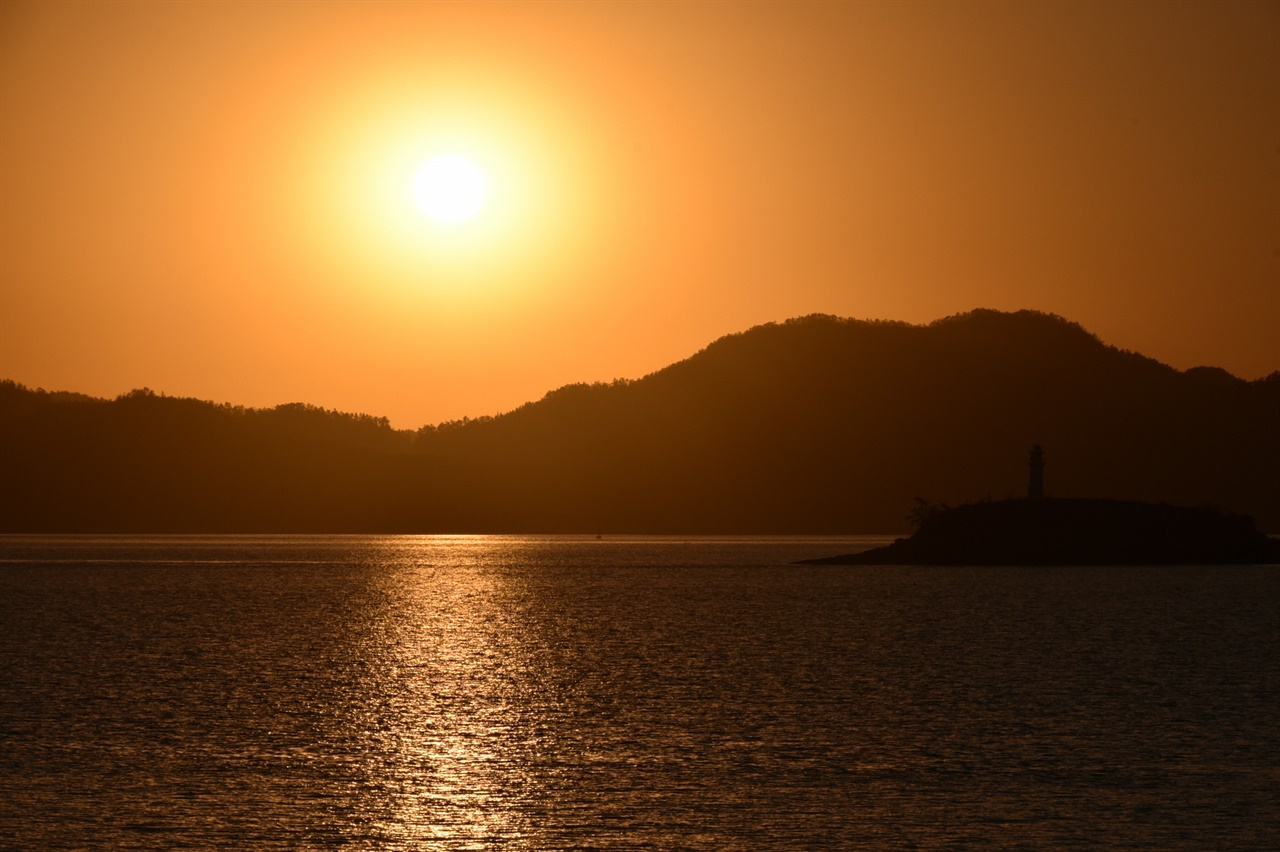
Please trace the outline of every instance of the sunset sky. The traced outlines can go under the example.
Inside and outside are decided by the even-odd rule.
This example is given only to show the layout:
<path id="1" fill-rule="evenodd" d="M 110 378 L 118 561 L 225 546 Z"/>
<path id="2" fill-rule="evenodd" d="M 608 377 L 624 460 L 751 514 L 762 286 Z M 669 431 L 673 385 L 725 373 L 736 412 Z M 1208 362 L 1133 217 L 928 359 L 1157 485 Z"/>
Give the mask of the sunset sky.
<path id="1" fill-rule="evenodd" d="M 141 388 L 260 407 L 296 401 L 390 417 L 398 428 L 505 411 L 569 382 L 636 378 L 689 355 L 723 334 L 808 313 L 924 322 L 979 307 L 1051 311 L 1081 323 L 1108 342 L 1182 368 L 1215 364 L 1252 380 L 1280 367 L 1280 3 L 205 3 L 7 2 L 0 6 L 0 379 L 106 397 Z M 424 164 L 445 155 L 466 160 L 483 176 L 483 197 L 471 218 L 437 222 L 414 195 Z"/>

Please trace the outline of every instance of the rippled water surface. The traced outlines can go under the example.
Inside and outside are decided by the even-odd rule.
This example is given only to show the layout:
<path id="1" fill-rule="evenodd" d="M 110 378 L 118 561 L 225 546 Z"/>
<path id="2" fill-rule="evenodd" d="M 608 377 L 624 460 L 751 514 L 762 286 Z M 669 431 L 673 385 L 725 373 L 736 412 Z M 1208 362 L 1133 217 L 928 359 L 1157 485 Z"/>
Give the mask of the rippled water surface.
<path id="1" fill-rule="evenodd" d="M 704 850 L 1067 848 L 1192 850 L 1280 848 L 1280 568 L 941 568 L 794 566 L 789 561 L 869 547 L 872 540 L 365 537 L 51 538 L 0 537 L 0 847 L 19 849 L 677 849 Z"/>

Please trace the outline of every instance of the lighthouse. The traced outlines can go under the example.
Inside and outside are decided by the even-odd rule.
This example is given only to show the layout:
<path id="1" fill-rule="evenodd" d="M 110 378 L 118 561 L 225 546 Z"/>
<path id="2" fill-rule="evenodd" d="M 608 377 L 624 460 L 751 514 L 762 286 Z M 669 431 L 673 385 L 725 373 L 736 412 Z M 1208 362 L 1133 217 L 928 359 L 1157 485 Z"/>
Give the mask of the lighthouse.
<path id="1" fill-rule="evenodd" d="M 1029 468 L 1028 499 L 1042 499 L 1044 495 L 1044 463 L 1042 447 L 1038 444 L 1031 447 L 1028 464 Z"/>

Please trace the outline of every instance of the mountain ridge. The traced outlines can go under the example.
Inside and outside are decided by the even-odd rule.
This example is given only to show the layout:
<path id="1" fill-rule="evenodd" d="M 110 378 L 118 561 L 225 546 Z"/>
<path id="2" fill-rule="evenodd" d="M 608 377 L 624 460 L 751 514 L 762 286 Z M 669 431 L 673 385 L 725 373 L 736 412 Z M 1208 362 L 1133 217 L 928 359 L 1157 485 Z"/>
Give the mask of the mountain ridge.
<path id="1" fill-rule="evenodd" d="M 1021 491 L 1025 447 L 1042 442 L 1050 455 L 1050 487 L 1063 494 L 1186 503 L 1215 502 L 1255 517 L 1263 528 L 1280 530 L 1280 453 L 1268 436 L 1280 432 L 1280 372 L 1249 382 L 1212 367 L 1183 371 L 1104 343 L 1080 325 L 1047 313 L 979 310 L 920 325 L 811 315 L 723 336 L 692 355 L 636 380 L 566 385 L 503 414 L 438 424 L 412 432 L 392 429 L 384 418 L 343 414 L 301 404 L 254 410 L 134 391 L 108 403 L 59 394 L 56 401 L 10 383 L 0 388 L 0 460 L 14 485 L 5 489 L 0 525 L 5 530 L 516 532 L 890 532 L 899 530 L 915 496 L 954 501 Z"/>

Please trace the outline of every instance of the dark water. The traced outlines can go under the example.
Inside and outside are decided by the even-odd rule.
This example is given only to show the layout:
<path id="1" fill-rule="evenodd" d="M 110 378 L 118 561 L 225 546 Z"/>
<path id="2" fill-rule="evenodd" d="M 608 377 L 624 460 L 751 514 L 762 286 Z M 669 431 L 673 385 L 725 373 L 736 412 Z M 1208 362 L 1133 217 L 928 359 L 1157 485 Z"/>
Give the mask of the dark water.
<path id="1" fill-rule="evenodd" d="M 4 538 L 0 553 L 0 847 L 18 849 L 1019 849 L 1280 849 L 1280 568 L 902 568 L 789 566 L 786 562 L 870 545 L 818 539 L 296 538 Z"/>

